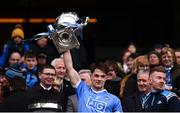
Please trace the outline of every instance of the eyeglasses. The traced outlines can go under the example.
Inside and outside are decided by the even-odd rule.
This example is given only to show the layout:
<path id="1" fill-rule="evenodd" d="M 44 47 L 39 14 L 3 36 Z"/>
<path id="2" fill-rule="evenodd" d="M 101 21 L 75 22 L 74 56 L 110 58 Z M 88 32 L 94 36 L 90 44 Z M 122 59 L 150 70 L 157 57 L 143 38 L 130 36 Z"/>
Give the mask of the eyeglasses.
<path id="1" fill-rule="evenodd" d="M 52 73 L 41 73 L 46 75 L 49 76 L 56 76 L 56 74 Z"/>

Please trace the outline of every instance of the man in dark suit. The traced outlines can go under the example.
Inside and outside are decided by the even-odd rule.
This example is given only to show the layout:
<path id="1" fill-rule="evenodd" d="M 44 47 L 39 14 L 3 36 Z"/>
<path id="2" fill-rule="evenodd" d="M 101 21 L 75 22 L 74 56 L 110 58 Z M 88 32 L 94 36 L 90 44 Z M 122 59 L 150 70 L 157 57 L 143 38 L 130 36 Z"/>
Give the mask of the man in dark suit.
<path id="1" fill-rule="evenodd" d="M 150 109 L 149 102 L 150 104 L 151 99 L 149 79 L 149 72 L 148 70 L 146 71 L 139 71 L 137 75 L 137 81 L 138 91 L 131 95 L 126 97 L 125 98 L 123 101 L 123 110 L 126 112 L 136 112 L 149 111 Z"/>
<path id="2" fill-rule="evenodd" d="M 56 76 L 56 72 L 54 67 L 50 65 L 46 65 L 42 67 L 39 72 L 40 84 L 39 84 L 35 87 L 29 90 L 29 95 L 31 95 L 31 100 L 32 100 L 30 104 L 28 105 L 29 111 L 46 111 L 50 112 L 55 111 L 62 111 L 62 97 L 58 94 L 60 93 L 53 88 L 54 77 Z"/>
<path id="3" fill-rule="evenodd" d="M 71 86 L 69 78 L 66 75 L 66 69 L 65 67 L 63 58 L 55 58 L 51 63 L 51 65 L 55 67 L 57 75 L 56 73 L 56 77 L 54 82 L 54 86 L 53 86 L 59 93 L 59 95 L 61 95 L 63 99 L 63 106 L 62 104 L 63 111 L 66 111 L 68 97 L 74 94 L 75 94 L 75 89 Z"/>

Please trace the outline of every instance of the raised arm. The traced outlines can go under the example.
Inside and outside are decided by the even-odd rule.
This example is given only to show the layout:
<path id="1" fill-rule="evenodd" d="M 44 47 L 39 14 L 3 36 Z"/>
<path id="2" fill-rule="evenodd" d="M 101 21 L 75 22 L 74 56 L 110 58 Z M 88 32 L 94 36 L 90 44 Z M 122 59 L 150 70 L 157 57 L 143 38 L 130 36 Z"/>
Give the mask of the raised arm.
<path id="1" fill-rule="evenodd" d="M 63 56 L 66 69 L 67 69 L 67 75 L 69 76 L 71 84 L 74 86 L 75 85 L 80 81 L 80 78 L 78 72 L 73 68 L 73 64 L 71 54 L 69 50 L 65 52 L 64 52 Z"/>

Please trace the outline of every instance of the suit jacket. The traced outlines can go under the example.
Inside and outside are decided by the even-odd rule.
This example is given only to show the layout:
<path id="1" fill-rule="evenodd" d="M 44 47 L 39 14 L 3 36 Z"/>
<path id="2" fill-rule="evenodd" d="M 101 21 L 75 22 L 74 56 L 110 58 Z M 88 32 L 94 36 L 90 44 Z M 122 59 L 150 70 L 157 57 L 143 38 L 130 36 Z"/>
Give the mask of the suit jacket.
<path id="1" fill-rule="evenodd" d="M 70 112 L 77 112 L 78 110 L 78 102 L 77 97 L 74 93 L 74 95 L 68 97 L 67 108 L 67 110 L 65 111 Z"/>
<path id="2" fill-rule="evenodd" d="M 58 91 L 56 91 L 53 87 L 49 90 L 45 90 L 39 85 L 38 85 L 34 87 L 33 88 L 28 90 L 28 93 L 31 97 L 31 101 L 29 105 L 27 106 L 30 108 L 29 111 L 41 111 L 39 110 L 46 111 L 50 111 L 48 112 L 55 111 L 62 111 L 62 105 L 63 101 L 61 96 Z M 37 104 L 38 103 L 56 103 L 58 104 L 58 108 L 56 109 L 50 107 L 48 108 L 37 108 L 37 109 L 32 107 L 32 108 L 28 106 Z"/>
<path id="3" fill-rule="evenodd" d="M 123 99 L 123 111 L 126 112 L 142 112 L 146 111 L 149 112 L 147 111 L 151 112 L 152 110 L 151 101 L 152 103 L 152 97 L 154 96 L 150 95 L 151 96 L 147 99 L 146 103 L 146 107 L 142 108 L 141 95 L 143 95 L 139 92 L 136 92 L 132 94 L 133 95 L 128 96 Z"/>
<path id="4" fill-rule="evenodd" d="M 134 93 L 133 95 L 128 96 L 123 99 L 123 104 L 122 102 L 123 106 L 123 111 L 126 112 L 138 112 L 142 111 L 141 103 L 139 94 L 138 93 Z"/>
<path id="5" fill-rule="evenodd" d="M 75 90 L 71 85 L 70 81 L 68 81 L 65 79 L 63 79 L 63 84 L 61 86 L 60 94 L 62 97 L 63 101 L 62 105 L 63 111 L 66 111 L 67 107 L 66 109 L 67 105 L 68 97 L 74 95 L 75 94 Z"/>

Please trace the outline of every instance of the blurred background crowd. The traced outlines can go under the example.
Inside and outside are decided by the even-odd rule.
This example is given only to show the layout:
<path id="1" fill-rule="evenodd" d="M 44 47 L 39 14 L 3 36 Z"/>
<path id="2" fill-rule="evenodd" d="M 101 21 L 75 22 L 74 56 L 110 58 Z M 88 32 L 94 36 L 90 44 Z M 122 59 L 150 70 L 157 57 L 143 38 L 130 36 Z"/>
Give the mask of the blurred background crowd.
<path id="1" fill-rule="evenodd" d="M 138 91 L 138 85 L 137 76 L 140 70 L 148 70 L 156 66 L 162 66 L 166 75 L 166 79 L 164 85 L 166 90 L 174 92 L 179 99 L 180 93 L 180 39 L 179 41 L 180 33 L 180 18 L 179 6 L 180 2 L 177 0 L 166 0 L 160 1 L 150 0 L 146 1 L 142 0 L 127 0 L 95 1 L 97 0 L 85 1 L 80 0 L 75 1 L 43 0 L 36 1 L 28 0 L 15 0 L 10 2 L 7 0 L 5 3 L 0 5 L 1 9 L 2 18 L 0 18 L 0 54 L 0 91 L 0 102 L 4 102 L 10 94 L 12 85 L 10 81 L 16 74 L 22 77 L 25 84 L 25 89 L 31 89 L 44 80 L 39 76 L 39 71 L 45 71 L 40 68 L 51 64 L 55 69 L 57 73 L 57 76 L 53 82 L 52 85 L 56 90 L 63 100 L 62 107 L 63 111 L 68 111 L 68 98 L 74 94 L 75 92 L 66 76 L 66 69 L 64 66 L 63 55 L 59 54 L 52 41 L 45 35 L 40 35 L 33 40 L 33 36 L 42 32 L 47 32 L 47 25 L 54 23 L 55 18 L 65 11 L 70 11 L 77 12 L 81 17 L 89 16 L 91 21 L 89 23 L 83 30 L 83 39 L 79 38 L 78 39 L 81 45 L 79 49 L 72 49 L 71 52 L 73 60 L 73 67 L 80 73 L 89 72 L 96 62 L 104 62 L 108 69 L 108 78 L 104 88 L 121 99 L 123 107 L 123 110 L 127 110 L 125 105 L 127 100 L 125 98 Z M 16 89 L 17 84 L 12 88 Z M 23 86 L 21 83 L 19 86 Z"/>

